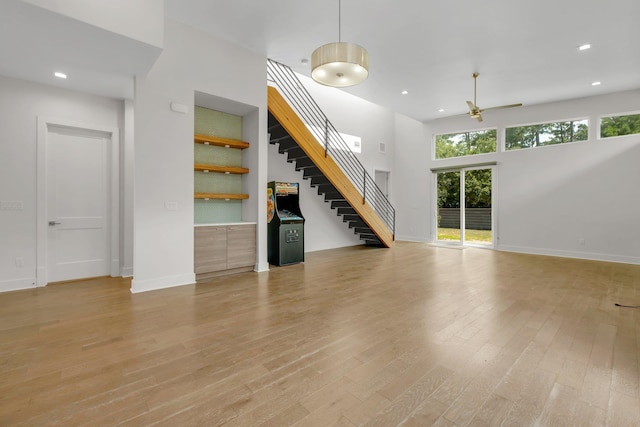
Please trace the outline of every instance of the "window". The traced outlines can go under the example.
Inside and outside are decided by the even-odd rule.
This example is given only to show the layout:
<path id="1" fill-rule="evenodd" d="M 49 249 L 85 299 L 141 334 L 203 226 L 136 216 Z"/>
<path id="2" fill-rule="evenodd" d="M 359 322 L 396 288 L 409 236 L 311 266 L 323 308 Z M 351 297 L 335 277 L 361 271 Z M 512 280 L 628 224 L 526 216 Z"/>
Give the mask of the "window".
<path id="1" fill-rule="evenodd" d="M 492 153 L 496 151 L 496 129 L 490 129 L 488 130 L 474 131 L 450 134 L 436 135 L 435 140 L 435 158 L 440 159 L 488 153 Z"/>
<path id="2" fill-rule="evenodd" d="M 588 139 L 588 120 L 576 120 L 547 123 L 506 128 L 505 133 L 505 150 L 513 150 L 559 144 L 580 141 L 584 141 Z"/>
<path id="3" fill-rule="evenodd" d="M 628 115 L 623 115 L 604 117 L 600 119 L 600 137 L 604 138 L 634 134 L 640 133 L 640 114 L 630 114 Z"/>
<path id="4" fill-rule="evenodd" d="M 347 144 L 351 151 L 355 153 L 361 153 L 361 138 L 357 136 L 347 134 L 343 133 L 340 133 L 340 135 Z"/>

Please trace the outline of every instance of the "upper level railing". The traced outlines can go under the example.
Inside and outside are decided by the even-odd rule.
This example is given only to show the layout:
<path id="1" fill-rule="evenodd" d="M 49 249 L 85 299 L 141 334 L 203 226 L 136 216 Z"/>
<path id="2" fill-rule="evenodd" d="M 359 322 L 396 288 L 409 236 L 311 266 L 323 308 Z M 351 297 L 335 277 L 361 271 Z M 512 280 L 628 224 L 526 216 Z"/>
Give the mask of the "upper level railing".
<path id="1" fill-rule="evenodd" d="M 267 65 L 268 79 L 273 82 L 285 99 L 307 126 L 310 131 L 325 148 L 325 155 L 331 157 L 340 167 L 344 173 L 363 197 L 363 203 L 369 203 L 391 231 L 395 234 L 395 210 L 391 204 L 339 133 L 328 119 L 294 72 L 288 66 L 269 59 Z"/>

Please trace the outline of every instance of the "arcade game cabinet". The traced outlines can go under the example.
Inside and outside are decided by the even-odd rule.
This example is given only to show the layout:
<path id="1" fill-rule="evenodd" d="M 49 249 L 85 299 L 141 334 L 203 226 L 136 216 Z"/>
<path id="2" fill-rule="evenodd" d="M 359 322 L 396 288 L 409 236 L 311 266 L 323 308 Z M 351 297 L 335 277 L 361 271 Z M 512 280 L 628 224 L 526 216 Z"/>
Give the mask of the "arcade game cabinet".
<path id="1" fill-rule="evenodd" d="M 301 213 L 299 205 L 299 183 L 272 182 L 268 183 L 267 193 L 268 247 L 268 260 L 270 264 L 279 266 L 297 263 L 304 261 L 304 218 Z"/>

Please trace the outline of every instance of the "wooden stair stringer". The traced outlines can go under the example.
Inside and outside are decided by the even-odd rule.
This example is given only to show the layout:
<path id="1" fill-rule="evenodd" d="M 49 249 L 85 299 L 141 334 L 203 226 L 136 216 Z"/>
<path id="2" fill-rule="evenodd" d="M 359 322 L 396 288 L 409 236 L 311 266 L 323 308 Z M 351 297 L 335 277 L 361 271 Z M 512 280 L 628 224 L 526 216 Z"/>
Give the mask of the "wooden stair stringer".
<path id="1" fill-rule="evenodd" d="M 392 247 L 394 239 L 393 233 L 381 219 L 369 203 L 363 203 L 363 197 L 331 157 L 325 157 L 325 150 L 275 87 L 268 85 L 268 109 L 281 125 L 298 144 L 305 153 L 351 206 L 374 233 L 385 247 Z"/>

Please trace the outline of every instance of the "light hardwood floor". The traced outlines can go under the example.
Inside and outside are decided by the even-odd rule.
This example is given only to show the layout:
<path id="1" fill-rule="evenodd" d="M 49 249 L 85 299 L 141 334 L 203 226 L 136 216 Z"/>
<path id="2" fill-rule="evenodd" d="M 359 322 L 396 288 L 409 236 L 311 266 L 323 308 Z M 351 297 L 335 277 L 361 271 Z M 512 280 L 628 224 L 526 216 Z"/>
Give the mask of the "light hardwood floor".
<path id="1" fill-rule="evenodd" d="M 614 303 L 640 305 L 640 266 L 513 254 L 480 249 L 453 249 L 399 241 L 393 249 L 353 247 L 307 254 L 305 264 L 273 268 L 267 273 L 244 273 L 190 286 L 132 295 L 128 279 L 96 279 L 0 295 L 0 425 L 74 425 L 332 426 L 417 426 L 640 425 L 640 309 L 614 307 Z"/>

